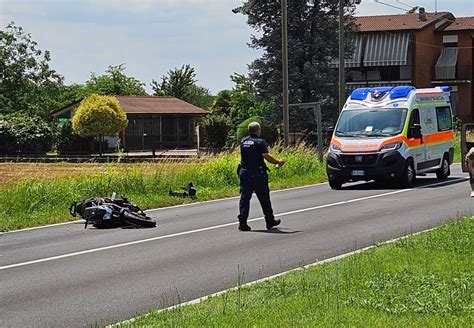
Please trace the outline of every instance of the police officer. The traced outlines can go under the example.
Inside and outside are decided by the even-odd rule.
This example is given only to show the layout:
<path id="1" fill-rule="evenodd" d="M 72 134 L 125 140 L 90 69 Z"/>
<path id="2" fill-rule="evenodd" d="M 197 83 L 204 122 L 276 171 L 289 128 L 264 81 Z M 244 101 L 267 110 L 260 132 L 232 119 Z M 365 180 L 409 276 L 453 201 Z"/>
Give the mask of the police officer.
<path id="1" fill-rule="evenodd" d="M 250 202 L 253 192 L 255 192 L 262 208 L 264 215 L 267 229 L 270 229 L 280 224 L 281 220 L 275 220 L 270 199 L 270 192 L 268 184 L 268 177 L 267 173 L 268 169 L 265 163 L 264 159 L 273 164 L 281 166 L 286 162 L 283 160 L 277 160 L 269 153 L 264 139 L 260 138 L 261 132 L 261 128 L 258 122 L 251 122 L 248 127 L 249 136 L 242 139 L 240 147 L 241 153 L 241 162 L 239 166 L 240 190 L 241 195 L 240 199 L 238 220 L 239 218 L 239 231 L 250 231 L 251 229 L 246 222 L 249 216 Z"/>

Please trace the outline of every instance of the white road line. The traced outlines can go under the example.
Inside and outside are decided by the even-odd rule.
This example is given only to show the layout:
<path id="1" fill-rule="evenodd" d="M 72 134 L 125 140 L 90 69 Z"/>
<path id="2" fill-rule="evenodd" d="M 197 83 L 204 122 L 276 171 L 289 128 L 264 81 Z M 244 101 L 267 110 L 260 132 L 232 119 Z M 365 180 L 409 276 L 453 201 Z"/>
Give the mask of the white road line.
<path id="1" fill-rule="evenodd" d="M 172 209 L 176 208 L 192 206 L 203 205 L 210 203 L 220 202 L 235 199 L 237 199 L 241 196 L 233 196 L 231 197 L 223 198 L 205 201 L 188 203 L 164 207 L 145 210 L 146 213 L 154 212 Z M 28 231 L 41 229 L 66 225 L 82 222 L 85 220 L 82 219 L 60 223 L 46 225 L 35 227 L 26 228 L 14 230 L 10 231 L 0 232 L 0 236 L 3 234 L 8 234 Z M 326 182 L 314 184 L 297 187 L 290 188 L 271 191 L 272 194 L 310 188 L 329 184 Z"/>
<path id="2" fill-rule="evenodd" d="M 192 230 L 166 235 L 160 236 L 113 245 L 75 252 L 29 261 L 23 262 L 2 266 L 0 266 L 0 270 L 10 269 L 35 264 L 57 260 L 76 256 L 86 254 L 92 253 L 139 244 L 154 241 L 182 236 L 207 231 L 214 230 L 235 225 L 239 223 L 237 222 L 228 223 Z M 327 204 L 317 206 L 298 210 L 281 213 L 276 215 L 276 217 L 280 217 L 331 207 L 354 203 L 372 199 L 379 198 L 420 189 L 424 187 L 431 187 L 448 183 L 445 181 L 410 189 L 405 189 L 354 199 Z M 265 219 L 263 217 L 258 217 L 247 221 L 252 222 Z"/>

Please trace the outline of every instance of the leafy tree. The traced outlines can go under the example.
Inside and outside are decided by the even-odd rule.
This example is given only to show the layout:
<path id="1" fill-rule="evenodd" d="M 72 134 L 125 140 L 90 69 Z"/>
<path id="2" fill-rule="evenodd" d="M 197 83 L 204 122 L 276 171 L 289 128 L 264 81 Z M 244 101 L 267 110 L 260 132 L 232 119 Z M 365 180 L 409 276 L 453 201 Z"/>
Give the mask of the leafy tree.
<path id="1" fill-rule="evenodd" d="M 261 133 L 261 137 L 266 140 L 267 144 L 272 144 L 278 140 L 279 134 L 277 128 L 266 119 L 258 116 L 254 116 L 249 118 L 241 123 L 238 127 L 236 132 L 236 136 L 238 143 L 243 138 L 248 135 L 248 125 L 252 122 L 258 122 L 260 125 L 262 130 Z"/>
<path id="2" fill-rule="evenodd" d="M 49 118 L 49 113 L 60 106 L 58 99 L 63 83 L 63 77 L 59 75 L 56 71 L 50 68 L 49 63 L 51 59 L 49 51 L 43 51 L 38 48 L 38 44 L 32 39 L 31 34 L 27 33 L 20 27 L 11 22 L 4 30 L 0 30 L 0 114 L 22 112 L 34 115 L 38 115 L 44 118 Z"/>
<path id="3" fill-rule="evenodd" d="M 127 120 L 126 115 L 115 97 L 92 94 L 83 100 L 78 107 L 72 119 L 72 124 L 74 132 L 83 138 L 90 137 L 99 137 L 101 147 L 102 149 L 102 140 L 104 136 L 115 135 L 124 129 L 127 125 Z"/>
<path id="4" fill-rule="evenodd" d="M 161 96 L 172 96 L 187 102 L 204 109 L 208 109 L 211 105 L 213 100 L 209 90 L 203 87 L 197 85 L 195 69 L 188 64 L 183 66 L 180 68 L 176 68 L 168 71 L 166 75 L 162 76 L 160 83 L 153 79 L 151 85 L 154 91 L 154 95 Z"/>
<path id="5" fill-rule="evenodd" d="M 235 84 L 235 85 L 231 92 L 230 99 L 230 118 L 232 119 L 233 123 L 237 125 L 251 116 L 260 116 L 273 107 L 273 103 L 270 101 L 259 101 L 256 86 L 250 78 L 241 74 L 235 74 L 230 77 Z"/>
<path id="6" fill-rule="evenodd" d="M 8 117 L 8 121 L 14 136 L 16 145 L 16 150 L 23 152 L 44 153 L 52 149 L 54 137 L 54 131 L 51 125 L 41 118 L 22 114 L 16 114 Z"/>
<path id="7" fill-rule="evenodd" d="M 189 93 L 185 101 L 194 105 L 201 108 L 206 109 L 206 110 L 210 108 L 213 102 L 214 98 L 209 90 L 201 86 L 196 85 L 192 85 L 189 89 Z"/>
<path id="8" fill-rule="evenodd" d="M 204 136 L 205 142 L 208 147 L 217 148 L 222 148 L 225 146 L 229 132 L 232 130 L 232 123 L 228 117 L 221 115 L 212 114 L 205 117 L 201 122 L 205 132 Z"/>
<path id="9" fill-rule="evenodd" d="M 146 85 L 134 77 L 130 77 L 125 74 L 125 64 L 121 64 L 116 66 L 110 65 L 102 76 L 92 73 L 90 79 L 85 84 L 82 91 L 84 97 L 93 93 L 103 95 L 119 95 L 123 96 L 130 95 L 147 95 L 144 86 Z"/>
<path id="10" fill-rule="evenodd" d="M 230 90 L 223 90 L 219 92 L 215 98 L 211 107 L 211 112 L 214 114 L 220 114 L 228 116 L 230 113 L 231 103 L 231 99 L 232 91 Z"/>
<path id="11" fill-rule="evenodd" d="M 314 6 L 307 6 L 307 0 L 293 0 L 288 2 L 288 42 L 289 64 L 289 94 L 291 103 L 322 101 L 331 101 L 334 105 L 337 95 L 337 70 L 332 69 L 330 64 L 338 55 L 338 0 L 314 1 Z M 246 14 L 248 24 L 259 33 L 252 36 L 250 46 L 253 48 L 263 50 L 263 55 L 250 64 L 250 77 L 256 84 L 261 99 L 272 100 L 276 103 L 281 103 L 282 75 L 281 48 L 281 6 L 280 1 L 246 1 L 243 6 L 234 10 Z M 347 54 L 350 54 L 351 47 L 349 34 L 346 43 Z M 354 7 L 348 7 L 346 11 L 348 22 Z M 352 25 L 347 23 L 347 34 L 351 33 Z M 332 110 L 337 114 L 336 105 Z"/>

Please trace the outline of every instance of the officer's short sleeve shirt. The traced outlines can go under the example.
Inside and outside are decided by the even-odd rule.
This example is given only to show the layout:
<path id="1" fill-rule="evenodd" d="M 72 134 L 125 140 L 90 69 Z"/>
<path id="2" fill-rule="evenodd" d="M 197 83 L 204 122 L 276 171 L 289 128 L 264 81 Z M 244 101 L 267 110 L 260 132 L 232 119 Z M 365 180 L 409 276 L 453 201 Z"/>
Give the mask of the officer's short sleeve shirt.
<path id="1" fill-rule="evenodd" d="M 268 149 L 265 140 L 253 135 L 246 137 L 242 140 L 241 145 L 241 150 L 242 164 L 246 167 L 250 169 L 254 169 L 265 166 L 264 161 L 263 154 L 268 153 Z"/>

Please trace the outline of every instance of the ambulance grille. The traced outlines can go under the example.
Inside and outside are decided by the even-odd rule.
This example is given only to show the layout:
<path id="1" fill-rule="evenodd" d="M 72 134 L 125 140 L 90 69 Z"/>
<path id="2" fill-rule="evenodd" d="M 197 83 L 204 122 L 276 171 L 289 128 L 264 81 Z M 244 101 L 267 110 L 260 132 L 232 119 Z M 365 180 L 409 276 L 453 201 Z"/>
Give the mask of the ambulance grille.
<path id="1" fill-rule="evenodd" d="M 343 164 L 348 165 L 355 165 L 353 166 L 362 165 L 373 165 L 376 163 L 377 159 L 377 155 L 375 154 L 372 154 L 368 155 L 341 155 Z"/>

